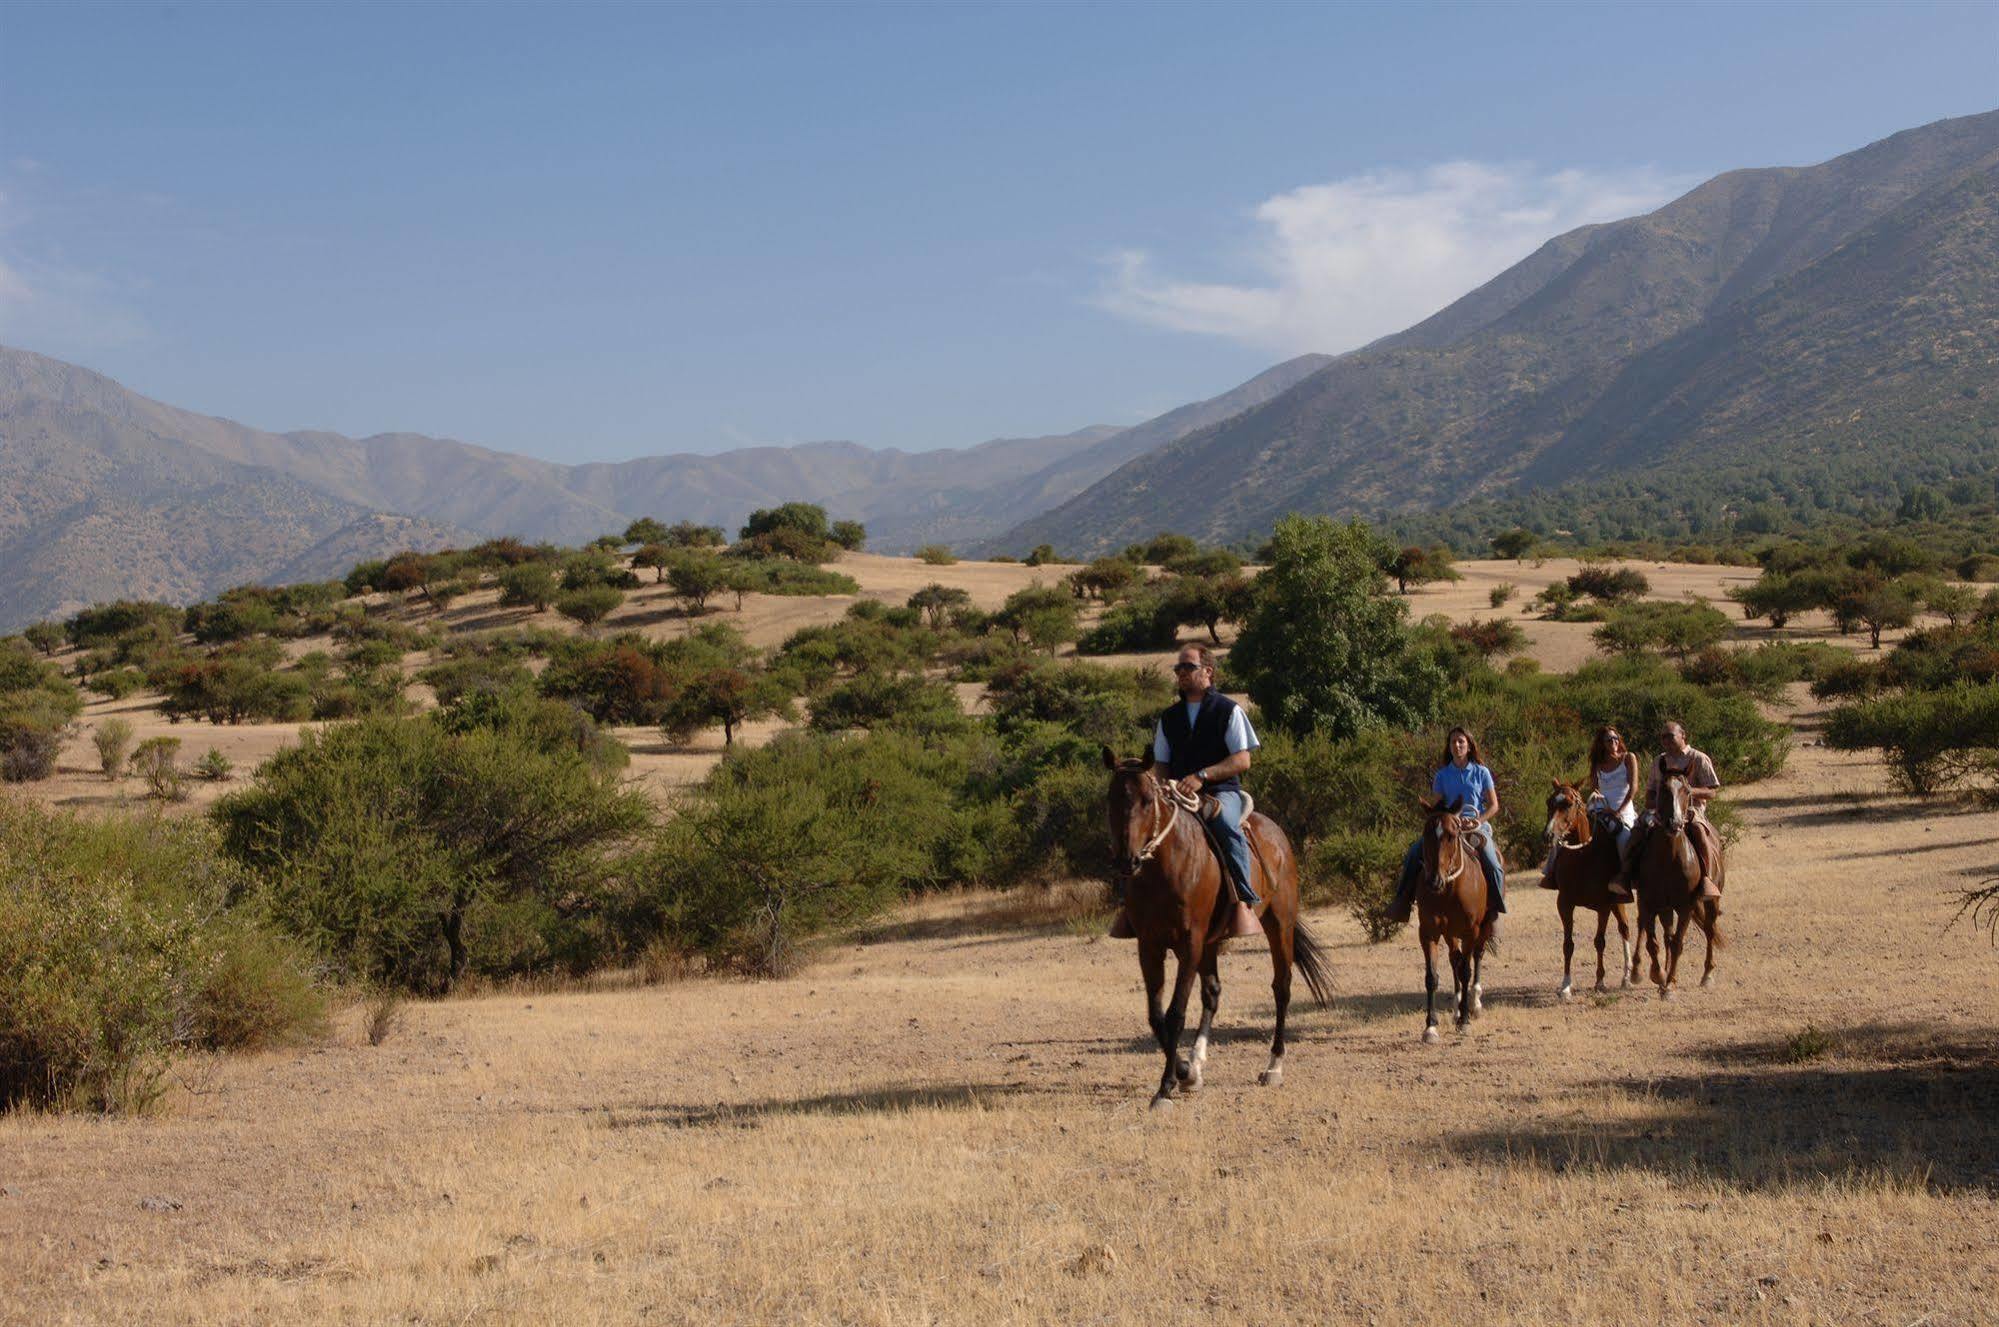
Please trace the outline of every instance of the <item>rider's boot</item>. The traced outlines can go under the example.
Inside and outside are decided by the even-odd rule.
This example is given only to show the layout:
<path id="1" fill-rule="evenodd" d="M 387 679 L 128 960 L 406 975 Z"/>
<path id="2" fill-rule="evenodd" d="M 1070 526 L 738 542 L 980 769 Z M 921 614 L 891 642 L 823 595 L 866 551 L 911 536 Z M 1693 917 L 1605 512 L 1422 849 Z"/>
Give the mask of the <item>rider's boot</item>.
<path id="1" fill-rule="evenodd" d="M 1255 911 L 1248 905 L 1238 900 L 1234 906 L 1229 935 L 1233 938 L 1256 936 L 1265 934 Z"/>

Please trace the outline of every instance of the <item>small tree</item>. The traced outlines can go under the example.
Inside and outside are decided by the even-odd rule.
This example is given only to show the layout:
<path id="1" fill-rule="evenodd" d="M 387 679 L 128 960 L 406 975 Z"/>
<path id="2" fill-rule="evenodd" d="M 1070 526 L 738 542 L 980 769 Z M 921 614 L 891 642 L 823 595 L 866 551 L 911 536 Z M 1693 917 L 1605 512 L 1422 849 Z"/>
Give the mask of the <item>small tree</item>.
<path id="1" fill-rule="evenodd" d="M 158 736 L 141 742 L 132 755 L 132 767 L 146 781 L 150 794 L 161 801 L 179 801 L 185 797 L 183 774 L 178 763 L 178 754 L 183 741 L 178 737 Z"/>
<path id="2" fill-rule="evenodd" d="M 631 522 L 623 532 L 622 539 L 624 545 L 652 545 L 666 542 L 670 536 L 670 529 L 657 520 L 649 517 L 643 517 Z"/>
<path id="3" fill-rule="evenodd" d="M 969 591 L 933 582 L 911 595 L 906 606 L 923 612 L 932 630 L 941 630 L 953 609 L 971 605 L 972 601 Z"/>
<path id="4" fill-rule="evenodd" d="M 918 549 L 916 555 L 919 560 L 928 565 L 955 565 L 958 559 L 947 546 L 936 544 L 929 544 Z"/>
<path id="5" fill-rule="evenodd" d="M 631 560 L 634 569 L 649 568 L 655 570 L 655 583 L 662 583 L 666 578 L 666 572 L 676 556 L 676 550 L 663 543 L 655 542 L 640 548 Z"/>
<path id="6" fill-rule="evenodd" d="M 1080 613 L 1074 596 L 1057 588 L 1037 584 L 1017 591 L 1010 595 L 996 615 L 994 621 L 1010 632 L 1015 640 L 1052 654 L 1061 644 L 1076 640 L 1080 627 Z"/>
<path id="7" fill-rule="evenodd" d="M 1938 582 L 1926 589 L 1922 597 L 1924 605 L 1928 610 L 1946 618 L 1952 628 L 1957 628 L 1977 611 L 1979 600 L 1978 593 L 1969 586 L 1947 582 Z"/>
<path id="8" fill-rule="evenodd" d="M 557 611 L 563 616 L 575 621 L 586 630 L 592 629 L 620 606 L 625 598 L 623 592 L 610 586 L 600 585 L 562 593 L 556 602 Z"/>
<path id="9" fill-rule="evenodd" d="M 1239 621 L 1246 613 L 1253 597 L 1252 583 L 1239 574 L 1217 575 L 1182 575 L 1171 578 L 1164 586 L 1164 609 L 1176 625 L 1198 625 L 1206 629 L 1212 643 L 1220 644 L 1218 627 L 1222 621 Z"/>
<path id="10" fill-rule="evenodd" d="M 1024 564 L 1031 567 L 1038 567 L 1063 561 L 1056 553 L 1052 545 L 1044 543 L 1034 547 L 1024 560 Z"/>
<path id="11" fill-rule="evenodd" d="M 667 530 L 665 539 L 661 541 L 678 547 L 695 548 L 711 548 L 727 543 L 725 533 L 718 527 L 686 521 L 676 523 Z"/>
<path id="12" fill-rule="evenodd" d="M 1495 558 L 1523 561 L 1540 544 L 1540 537 L 1532 531 L 1522 528 L 1516 528 L 1493 537 L 1490 542 Z"/>
<path id="13" fill-rule="evenodd" d="M 702 730 L 718 724 L 724 729 L 725 745 L 733 745 L 735 731 L 743 723 L 766 717 L 790 717 L 792 707 L 789 691 L 780 679 L 748 663 L 698 669 L 685 679 L 680 693 L 666 707 L 661 726 L 671 741 L 684 744 Z"/>
<path id="14" fill-rule="evenodd" d="M 1429 547 L 1409 546 L 1397 551 L 1390 560 L 1387 569 L 1397 582 L 1398 592 L 1407 595 L 1410 586 L 1440 581 L 1454 581 L 1462 578 L 1455 567 L 1450 551 L 1441 544 Z"/>
<path id="15" fill-rule="evenodd" d="M 1099 559 L 1072 573 L 1067 579 L 1072 590 L 1079 598 L 1088 599 L 1093 597 L 1106 603 L 1124 593 L 1141 580 L 1140 568 L 1122 557 Z"/>
<path id="16" fill-rule="evenodd" d="M 23 639 L 46 655 L 51 655 L 66 642 L 66 632 L 59 623 L 43 621 L 32 624 L 22 631 Z"/>
<path id="17" fill-rule="evenodd" d="M 680 553 L 668 568 L 667 576 L 676 597 L 682 600 L 690 617 L 703 612 L 710 596 L 726 587 L 727 570 L 720 559 L 706 553 L 689 551 Z"/>
<path id="18" fill-rule="evenodd" d="M 859 551 L 864 547 L 866 540 L 866 530 L 862 523 L 852 520 L 840 520 L 832 523 L 829 533 L 831 541 L 847 551 Z"/>
<path id="19" fill-rule="evenodd" d="M 544 611 L 554 600 L 559 592 L 554 570 L 545 562 L 535 561 L 509 566 L 499 574 L 499 582 L 501 587 L 500 604 L 507 607 L 524 607 L 534 611 Z"/>
<path id="20" fill-rule="evenodd" d="M 231 778 L 235 763 L 217 748 L 211 747 L 201 758 L 194 763 L 193 771 L 197 776 L 209 781 L 224 782 Z"/>
<path id="21" fill-rule="evenodd" d="M 1615 567 L 1605 563 L 1587 563 L 1577 572 L 1567 578 L 1567 586 L 1577 594 L 1590 596 L 1605 604 L 1622 604 L 1641 598 L 1650 591 L 1649 580 L 1640 572 L 1631 568 Z"/>
<path id="22" fill-rule="evenodd" d="M 1869 630 L 1871 648 L 1879 649 L 1883 631 L 1904 628 L 1914 621 L 1916 606 L 1914 598 L 1906 588 L 1898 583 L 1888 583 L 1869 588 L 1858 595 L 1853 604 L 1855 615 Z"/>
<path id="23" fill-rule="evenodd" d="M 100 760 L 100 765 L 107 779 L 115 781 L 121 777 L 131 748 L 134 732 L 132 724 L 124 718 L 114 716 L 102 720 L 95 728 L 92 739 Z"/>

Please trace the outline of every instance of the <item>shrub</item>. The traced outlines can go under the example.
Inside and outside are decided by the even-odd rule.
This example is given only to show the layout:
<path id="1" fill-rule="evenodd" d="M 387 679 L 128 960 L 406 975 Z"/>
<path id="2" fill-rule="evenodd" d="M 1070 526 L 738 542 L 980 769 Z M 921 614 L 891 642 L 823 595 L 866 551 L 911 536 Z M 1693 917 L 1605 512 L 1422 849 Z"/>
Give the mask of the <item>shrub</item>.
<path id="1" fill-rule="evenodd" d="M 922 612 L 933 630 L 943 629 L 946 617 L 954 610 L 971 606 L 972 601 L 969 592 L 961 588 L 932 583 L 912 594 L 906 603 L 908 607 Z"/>
<path id="2" fill-rule="evenodd" d="M 558 612 L 588 630 L 600 623 L 623 603 L 624 595 L 622 591 L 609 585 L 599 585 L 565 592 L 558 597 L 555 605 Z"/>
<path id="3" fill-rule="evenodd" d="M 277 672 L 258 654 L 218 654 L 202 661 L 185 663 L 163 680 L 161 709 L 171 720 L 199 716 L 214 724 L 239 723 L 251 719 L 276 722 L 302 721 L 313 712 L 310 682 L 297 672 Z"/>
<path id="4" fill-rule="evenodd" d="M 1518 587 L 1512 582 L 1504 582 L 1495 585 L 1490 589 L 1488 597 L 1490 608 L 1497 610 L 1507 604 L 1514 596 Z"/>
<path id="5" fill-rule="evenodd" d="M 218 749 L 211 747 L 193 766 L 193 772 L 196 776 L 209 781 L 221 782 L 229 780 L 234 770 L 234 762 Z"/>
<path id="6" fill-rule="evenodd" d="M 623 637 L 605 644 L 562 650 L 551 662 L 538 681 L 541 695 L 572 701 L 600 723 L 619 725 L 658 724 L 682 689 L 682 680 L 662 662 L 657 648 L 637 637 Z"/>
<path id="7" fill-rule="evenodd" d="M 829 536 L 832 542 L 847 551 L 860 551 L 864 546 L 867 538 L 864 524 L 849 519 L 832 522 L 829 532 Z"/>
<path id="8" fill-rule="evenodd" d="M 728 580 L 728 569 L 721 559 L 704 552 L 682 552 L 671 560 L 666 569 L 667 579 L 677 597 L 683 602 L 689 615 L 696 615 L 705 609 L 708 599 L 725 588 Z"/>
<path id="9" fill-rule="evenodd" d="M 127 636 L 163 631 L 170 635 L 181 631 L 184 614 L 182 609 L 159 602 L 122 600 L 111 603 L 95 605 L 76 614 L 63 625 L 70 642 L 80 648 L 91 648 L 114 645 Z"/>
<path id="10" fill-rule="evenodd" d="M 1077 596 L 1086 600 L 1092 598 L 1107 602 L 1118 597 L 1143 580 L 1138 566 L 1121 558 L 1101 558 L 1070 574 L 1066 582 Z"/>
<path id="11" fill-rule="evenodd" d="M 0 779 L 12 783 L 46 778 L 53 774 L 61 743 L 82 707 L 81 696 L 56 665 L 35 656 L 23 642 L 0 642 Z"/>
<path id="12" fill-rule="evenodd" d="M 1482 621 L 1475 619 L 1453 625 L 1448 631 L 1452 638 L 1475 651 L 1482 657 L 1489 658 L 1516 653 L 1525 648 L 1527 635 L 1518 624 L 1504 619 Z"/>
<path id="13" fill-rule="evenodd" d="M 179 737 L 157 736 L 139 743 L 132 756 L 132 765 L 136 773 L 146 781 L 150 795 L 162 801 L 179 801 L 185 797 L 183 774 L 178 764 L 178 754 L 182 743 Z"/>
<path id="14" fill-rule="evenodd" d="M 1607 621 L 1591 635 L 1596 644 L 1608 653 L 1633 654 L 1652 649 L 1667 650 L 1682 660 L 1721 641 L 1730 627 L 1726 616 L 1703 600 L 1686 603 L 1635 603 L 1614 608 Z"/>
<path id="15" fill-rule="evenodd" d="M 1992 770 L 1999 747 L 1999 684 L 1961 684 L 1945 690 L 1889 696 L 1841 706 L 1829 715 L 1826 732 L 1827 745 L 1846 750 L 1880 749 L 1897 783 L 1914 794 L 1930 795 L 1977 772 Z"/>
<path id="16" fill-rule="evenodd" d="M 530 690 L 535 686 L 535 678 L 521 662 L 507 654 L 494 653 L 485 655 L 472 654 L 451 658 L 429 665 L 417 675 L 418 680 L 430 686 L 440 705 L 451 705 L 470 692 L 506 693 Z"/>
<path id="17" fill-rule="evenodd" d="M 1023 561 L 1026 566 L 1036 567 L 1059 563 L 1063 561 L 1056 553 L 1051 545 L 1045 543 L 1036 546 Z"/>
<path id="18" fill-rule="evenodd" d="M 1569 589 L 1579 595 L 1586 595 L 1606 604 L 1619 604 L 1638 599 L 1650 592 L 1649 580 L 1634 568 L 1616 567 L 1601 563 L 1586 564 L 1565 580 Z"/>
<path id="19" fill-rule="evenodd" d="M 1104 613 L 1098 624 L 1077 638 L 1077 653 L 1089 655 L 1170 649 L 1177 644 L 1180 622 L 1174 605 L 1162 591 L 1149 591 L 1119 603 Z"/>
<path id="20" fill-rule="evenodd" d="M 930 735 L 959 731 L 969 726 L 970 721 L 959 706 L 955 692 L 948 684 L 930 681 L 919 676 L 871 672 L 862 674 L 816 698 L 813 703 L 810 727 L 822 731 L 835 732 L 850 729 L 876 730 L 890 728 Z"/>
<path id="21" fill-rule="evenodd" d="M 1433 717 L 1447 679 L 1432 658 L 1413 649 L 1404 624 L 1405 606 L 1385 596 L 1385 577 L 1374 555 L 1375 539 L 1363 523 L 1339 525 L 1326 518 L 1291 516 L 1278 522 L 1270 567 L 1255 581 L 1254 602 L 1229 661 L 1264 714 L 1275 724 L 1299 734 L 1319 729 L 1339 738 L 1381 723 L 1415 727 Z"/>
<path id="22" fill-rule="evenodd" d="M 592 926 L 590 902 L 605 889 L 620 851 L 651 819 L 644 797 L 611 783 L 543 704 L 487 698 L 417 719 L 371 718 L 302 735 L 300 745 L 280 752 L 259 768 L 252 786 L 224 798 L 213 811 L 226 851 L 257 874 L 272 915 L 354 975 L 415 990 L 444 991 L 473 971 L 489 974 L 586 967 L 613 942 Z"/>
<path id="23" fill-rule="evenodd" d="M 499 604 L 508 607 L 525 607 L 537 611 L 545 610 L 559 594 L 556 572 L 545 562 L 535 561 L 509 566 L 499 574 L 500 593 Z"/>
<path id="24" fill-rule="evenodd" d="M 85 821 L 0 802 L 0 1109 L 22 1105 L 111 1110 L 141 1110 L 158 1098 L 170 1054 L 183 1047 L 233 1049 L 295 1039 L 317 1030 L 324 1011 L 302 955 L 230 900 L 243 892 L 243 878 L 215 854 L 212 837 L 200 824 L 174 820 Z"/>
<path id="25" fill-rule="evenodd" d="M 1016 641 L 1051 654 L 1062 644 L 1075 640 L 1079 631 L 1080 614 L 1074 597 L 1060 589 L 1037 584 L 1014 591 L 993 617 L 994 624 L 1008 631 Z"/>
<path id="26" fill-rule="evenodd" d="M 736 595 L 740 608 L 742 595 L 751 591 L 780 596 L 811 596 L 857 594 L 860 588 L 857 582 L 845 574 L 798 562 L 781 560 L 745 561 L 731 556 L 726 587 Z"/>
<path id="27" fill-rule="evenodd" d="M 916 555 L 919 560 L 928 565 L 946 566 L 956 564 L 958 559 L 947 546 L 932 544 L 918 548 Z"/>
<path id="28" fill-rule="evenodd" d="M 128 720 L 114 716 L 100 721 L 93 732 L 92 739 L 100 761 L 100 766 L 107 778 L 116 781 L 122 774 L 132 746 L 134 728 Z"/>
<path id="29" fill-rule="evenodd" d="M 1146 542 L 1127 546 L 1122 556 L 1128 562 L 1139 565 L 1164 565 L 1176 559 L 1195 556 L 1200 552 L 1197 542 L 1189 536 L 1168 532 L 1160 532 Z"/>
<path id="30" fill-rule="evenodd" d="M 95 673 L 86 682 L 90 689 L 112 700 L 123 700 L 145 686 L 145 676 L 138 670 L 131 667 L 119 667 Z"/>

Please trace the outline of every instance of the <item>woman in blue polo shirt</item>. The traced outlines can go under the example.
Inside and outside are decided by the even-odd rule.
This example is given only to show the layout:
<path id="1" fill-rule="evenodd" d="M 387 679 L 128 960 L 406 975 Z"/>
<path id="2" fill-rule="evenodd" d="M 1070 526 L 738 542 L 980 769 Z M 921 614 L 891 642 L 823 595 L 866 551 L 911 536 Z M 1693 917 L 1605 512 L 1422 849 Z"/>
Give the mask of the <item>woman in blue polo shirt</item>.
<path id="1" fill-rule="evenodd" d="M 1431 791 L 1446 803 L 1458 802 L 1467 827 L 1480 830 L 1478 851 L 1491 889 L 1493 911 L 1505 913 L 1504 875 L 1491 824 L 1499 808 L 1496 783 L 1490 770 L 1482 762 L 1475 740 L 1464 727 L 1452 727 L 1447 737 L 1443 764 L 1432 777 Z M 1387 911 L 1391 920 L 1408 921 L 1421 869 L 1421 835 L 1404 856 L 1396 894 Z"/>

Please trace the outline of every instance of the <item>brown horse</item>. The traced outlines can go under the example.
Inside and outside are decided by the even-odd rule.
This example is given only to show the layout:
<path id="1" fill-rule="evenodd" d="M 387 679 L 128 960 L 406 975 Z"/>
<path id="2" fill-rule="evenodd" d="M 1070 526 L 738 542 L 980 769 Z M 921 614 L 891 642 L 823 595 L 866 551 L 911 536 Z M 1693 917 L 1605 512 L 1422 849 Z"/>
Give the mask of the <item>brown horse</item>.
<path id="1" fill-rule="evenodd" d="M 1597 833 L 1589 805 L 1578 787 L 1555 780 L 1547 802 L 1546 841 L 1555 853 L 1551 875 L 1557 891 L 1556 901 L 1564 932 L 1564 976 L 1557 996 L 1564 1000 L 1572 999 L 1572 970 L 1574 947 L 1574 913 L 1579 906 L 1598 913 L 1595 938 L 1597 961 L 1595 991 L 1605 992 L 1605 948 L 1608 923 L 1614 915 L 1623 945 L 1624 958 L 1620 966 L 1621 987 L 1628 987 L 1638 974 L 1624 900 L 1609 890 L 1621 864 L 1614 836 Z"/>
<path id="2" fill-rule="evenodd" d="M 1111 842 L 1115 864 L 1124 884 L 1125 908 L 1136 933 L 1151 1028 L 1165 1057 L 1165 1068 L 1152 1108 L 1169 1107 L 1175 1094 L 1199 1091 L 1212 1026 L 1221 993 L 1217 961 L 1234 913 L 1233 891 L 1197 817 L 1173 799 L 1144 759 L 1120 760 L 1106 746 L 1101 754 L 1111 773 L 1108 799 Z M 1253 812 L 1243 823 L 1260 879 L 1251 882 L 1265 905 L 1261 920 L 1272 958 L 1275 1029 L 1270 1061 L 1258 1082 L 1274 1086 L 1282 1081 L 1286 1022 L 1294 964 L 1321 1005 L 1329 1000 L 1331 984 L 1324 949 L 1300 919 L 1296 861 L 1287 837 L 1271 819 Z M 1190 1060 L 1180 1057 L 1179 1047 L 1191 985 L 1197 971 L 1201 980 L 1202 1016 Z M 1171 1002 L 1161 1006 L 1167 951 L 1177 958 Z"/>
<path id="3" fill-rule="evenodd" d="M 1426 967 L 1426 1027 L 1422 1038 L 1427 1044 L 1439 1041 L 1435 1001 L 1438 985 L 1436 954 L 1439 939 L 1447 945 L 1453 970 L 1456 1025 L 1461 1032 L 1482 1009 L 1480 980 L 1483 954 L 1494 942 L 1494 915 L 1489 913 L 1488 883 L 1476 850 L 1467 841 L 1472 832 L 1461 821 L 1461 800 L 1449 803 L 1424 801 L 1426 821 L 1421 842 L 1422 884 L 1417 893 L 1419 935 Z"/>
<path id="4" fill-rule="evenodd" d="M 1677 969 L 1689 923 L 1698 924 L 1708 940 L 1701 986 L 1709 985 L 1717 951 L 1725 943 L 1719 929 L 1719 900 L 1699 898 L 1700 864 L 1688 833 L 1692 801 L 1685 773 L 1666 771 L 1662 786 L 1658 821 L 1637 852 L 1638 928 L 1643 932 L 1650 963 L 1650 979 L 1659 987 L 1662 999 L 1673 999 Z M 1725 885 L 1725 868 L 1718 843 L 1714 845 L 1713 879 L 1718 887 Z M 1662 972 L 1656 924 L 1663 918 L 1667 935 L 1667 960 Z"/>

